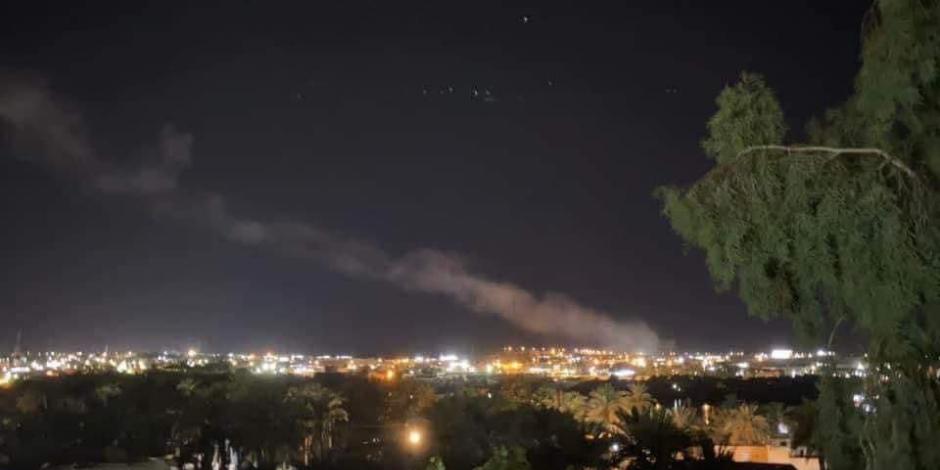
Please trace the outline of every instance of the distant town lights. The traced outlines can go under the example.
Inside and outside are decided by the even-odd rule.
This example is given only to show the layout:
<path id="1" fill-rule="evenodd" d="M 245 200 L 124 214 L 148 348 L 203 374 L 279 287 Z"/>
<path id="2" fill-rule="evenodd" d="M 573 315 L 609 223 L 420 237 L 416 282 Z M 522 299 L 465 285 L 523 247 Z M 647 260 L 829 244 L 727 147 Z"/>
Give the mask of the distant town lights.
<path id="1" fill-rule="evenodd" d="M 617 377 L 618 378 L 625 378 L 634 376 L 636 372 L 634 370 L 630 369 L 620 369 L 613 372 L 613 375 Z"/>
<path id="2" fill-rule="evenodd" d="M 793 357 L 793 351 L 790 349 L 775 349 L 771 351 L 770 358 L 777 360 L 787 360 Z"/>

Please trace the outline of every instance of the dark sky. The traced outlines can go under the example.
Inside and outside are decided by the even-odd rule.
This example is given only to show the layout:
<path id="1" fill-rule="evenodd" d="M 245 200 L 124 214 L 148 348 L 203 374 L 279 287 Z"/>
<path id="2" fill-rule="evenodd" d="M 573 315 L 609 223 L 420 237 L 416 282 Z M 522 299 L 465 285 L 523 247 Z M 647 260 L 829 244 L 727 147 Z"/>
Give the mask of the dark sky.
<path id="1" fill-rule="evenodd" d="M 394 256 L 423 247 L 459 253 L 473 272 L 536 292 L 559 292 L 619 319 L 639 319 L 681 348 L 763 348 L 791 341 L 788 324 L 750 319 L 734 294 L 715 294 L 700 253 L 685 253 L 650 194 L 657 185 L 692 182 L 711 166 L 697 146 L 719 91 L 743 70 L 761 72 L 775 89 L 795 130 L 810 116 L 845 99 L 857 68 L 859 25 L 868 1 L 764 1 L 534 2 L 538 7 L 456 2 L 234 2 L 6 2 L 0 9 L 0 67 L 44 79 L 57 98 L 82 114 L 82 126 L 99 155 L 117 165 L 128 165 L 168 122 L 193 136 L 193 165 L 180 175 L 182 189 L 222 194 L 233 212 L 256 219 L 304 221 L 379 247 Z M 343 275 L 323 264 L 233 242 L 189 223 L 162 218 L 138 198 L 96 192 L 49 170 L 9 144 L 0 148 L 0 348 L 10 348 L 18 328 L 29 348 L 129 347 L 152 348 L 197 346 L 214 350 L 266 348 L 315 352 L 391 352 L 483 349 L 506 344 L 551 342 L 552 338 L 524 332 L 495 316 L 477 313 L 445 296 L 401 289 L 381 280 Z"/>

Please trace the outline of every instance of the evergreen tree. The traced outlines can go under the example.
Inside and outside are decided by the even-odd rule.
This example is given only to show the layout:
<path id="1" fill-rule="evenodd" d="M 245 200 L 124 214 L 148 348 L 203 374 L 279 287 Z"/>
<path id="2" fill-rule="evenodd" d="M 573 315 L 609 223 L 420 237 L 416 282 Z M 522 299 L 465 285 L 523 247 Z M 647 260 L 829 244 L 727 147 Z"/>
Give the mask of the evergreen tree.
<path id="1" fill-rule="evenodd" d="M 667 187 L 657 190 L 672 226 L 688 244 L 704 251 L 710 272 L 720 291 L 735 287 L 752 315 L 790 318 L 803 338 L 831 346 L 838 326 L 848 324 L 869 337 L 870 380 L 866 387 L 876 399 L 873 412 L 865 416 L 847 404 L 845 385 L 832 378 L 821 381 L 818 444 L 833 469 L 859 468 L 861 455 L 866 468 L 940 469 L 940 452 L 933 443 L 940 441 L 940 397 L 936 375 L 940 353 L 940 198 L 940 73 L 940 2 L 933 0 L 875 0 L 863 23 L 862 66 L 856 79 L 855 93 L 843 105 L 808 124 L 809 142 L 787 143 L 785 120 L 774 94 L 760 75 L 743 74 L 740 81 L 721 92 L 702 147 L 717 165 L 688 188 Z"/>

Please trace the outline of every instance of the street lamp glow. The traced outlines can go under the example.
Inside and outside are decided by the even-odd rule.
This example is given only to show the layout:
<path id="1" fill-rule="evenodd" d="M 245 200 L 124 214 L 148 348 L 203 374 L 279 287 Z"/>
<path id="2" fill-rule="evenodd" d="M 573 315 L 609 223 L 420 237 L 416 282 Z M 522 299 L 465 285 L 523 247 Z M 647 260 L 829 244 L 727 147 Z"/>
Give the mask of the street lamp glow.
<path id="1" fill-rule="evenodd" d="M 422 435 L 420 431 L 415 429 L 413 429 L 408 432 L 407 438 L 410 445 L 416 446 L 420 444 L 422 440 Z"/>

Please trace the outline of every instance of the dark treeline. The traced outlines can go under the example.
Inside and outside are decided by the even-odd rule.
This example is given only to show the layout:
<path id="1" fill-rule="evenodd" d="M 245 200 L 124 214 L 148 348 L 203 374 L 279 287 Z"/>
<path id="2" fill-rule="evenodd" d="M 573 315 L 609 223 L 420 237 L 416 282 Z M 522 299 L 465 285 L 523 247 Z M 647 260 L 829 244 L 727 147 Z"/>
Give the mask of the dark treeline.
<path id="1" fill-rule="evenodd" d="M 730 400 L 761 404 L 780 403 L 789 406 L 799 405 L 806 400 L 815 400 L 818 395 L 818 376 L 808 376 L 750 379 L 735 377 L 724 378 L 710 377 L 673 376 L 675 377 L 654 377 L 645 382 L 649 392 L 657 402 L 671 405 L 676 399 L 698 407 L 706 403 L 717 404 Z M 583 393 L 588 393 L 602 382 L 585 382 L 577 385 L 576 389 Z M 627 388 L 627 382 L 614 383 L 619 388 Z"/>
<path id="2" fill-rule="evenodd" d="M 23 380 L 0 392 L 0 468 L 35 469 L 50 465 L 82 465 L 103 462 L 133 462 L 156 457 L 179 467 L 212 468 L 213 459 L 226 466 L 234 457 L 240 468 L 273 468 L 285 465 L 301 468 L 471 469 L 476 468 L 609 468 L 630 459 L 640 469 L 644 459 L 654 468 L 728 468 L 728 458 L 714 454 L 714 444 L 765 444 L 772 439 L 780 421 L 806 432 L 805 424 L 798 425 L 802 400 L 813 394 L 813 379 L 771 379 L 657 378 L 644 383 L 609 381 L 562 383 L 523 377 L 448 381 L 374 380 L 358 375 L 320 374 L 313 378 L 258 375 L 243 371 L 197 369 L 182 371 L 152 371 L 138 375 L 104 374 Z M 700 403 L 713 403 L 711 414 L 703 416 Z"/>

